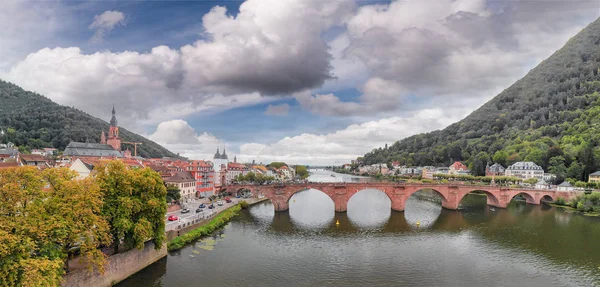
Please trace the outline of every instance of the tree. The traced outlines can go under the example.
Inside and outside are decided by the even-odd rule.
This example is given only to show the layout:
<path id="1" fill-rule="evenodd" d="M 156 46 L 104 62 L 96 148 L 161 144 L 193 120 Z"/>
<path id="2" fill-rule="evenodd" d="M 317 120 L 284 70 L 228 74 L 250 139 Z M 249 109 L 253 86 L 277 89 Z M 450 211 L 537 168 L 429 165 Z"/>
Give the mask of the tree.
<path id="1" fill-rule="evenodd" d="M 181 195 L 180 190 L 178 186 L 173 184 L 167 184 L 166 189 L 167 193 L 166 198 L 167 203 L 172 202 L 174 201 L 179 202 Z"/>
<path id="2" fill-rule="evenodd" d="M 73 250 L 77 249 L 83 262 L 87 262 L 89 269 L 97 268 L 101 273 L 104 269 L 105 257 L 97 247 L 110 243 L 107 224 L 101 214 L 102 198 L 98 187 L 92 179 L 76 180 L 74 172 L 64 168 L 48 169 L 42 172 L 33 167 L 21 167 L 0 170 L 0 209 L 0 253 L 0 282 L 9 286 L 58 286 Z"/>
<path id="3" fill-rule="evenodd" d="M 104 203 L 101 211 L 109 223 L 114 249 L 116 254 L 121 243 L 128 248 L 134 247 L 139 249 L 143 248 L 145 241 L 154 239 L 156 249 L 161 249 L 165 236 L 165 224 L 164 217 L 167 209 L 166 198 L 167 191 L 159 174 L 148 168 L 138 169 L 130 169 L 122 162 L 118 160 L 101 162 L 94 168 L 97 172 L 96 179 L 103 194 Z"/>
<path id="4" fill-rule="evenodd" d="M 568 178 L 572 178 L 578 180 L 583 180 L 583 175 L 584 169 L 582 165 L 576 161 L 573 161 L 567 170 L 566 175 Z"/>
<path id="5" fill-rule="evenodd" d="M 513 153 L 513 154 L 509 156 L 506 160 L 506 165 L 509 166 L 517 162 L 521 161 L 521 158 L 519 154 L 517 153 Z"/>
<path id="6" fill-rule="evenodd" d="M 295 170 L 297 175 L 301 178 L 304 179 L 308 177 L 309 175 L 308 171 L 305 166 L 299 165 L 297 165 Z"/>
<path id="7" fill-rule="evenodd" d="M 472 174 L 476 175 L 477 176 L 484 176 L 487 163 L 489 162 L 489 156 L 485 151 L 484 153 L 483 151 L 478 153 L 475 157 L 474 161 L 473 161 L 471 170 Z"/>
<path id="8" fill-rule="evenodd" d="M 587 179 L 587 178 L 591 172 L 592 173 L 596 171 L 596 163 L 594 153 L 593 146 L 590 142 L 586 142 L 584 143 L 583 143 L 577 158 L 583 165 L 583 179 Z"/>
<path id="9" fill-rule="evenodd" d="M 248 172 L 244 177 L 246 181 L 252 182 L 256 182 L 256 174 L 253 172 Z"/>
<path id="10" fill-rule="evenodd" d="M 567 173 L 567 169 L 565 165 L 565 161 L 564 157 L 560 156 L 555 156 L 549 160 L 549 172 L 554 174 L 556 175 L 555 182 L 558 183 L 564 181 L 565 178 Z"/>
<path id="11" fill-rule="evenodd" d="M 38 220 L 52 226 L 53 243 L 59 248 L 65 262 L 65 267 L 68 271 L 68 260 L 71 256 L 70 252 L 74 248 L 78 248 L 79 258 L 88 263 L 90 269 L 95 267 L 104 272 L 105 255 L 97 248 L 102 245 L 110 245 L 110 237 L 108 231 L 108 224 L 101 213 L 102 197 L 99 187 L 91 178 L 76 180 L 77 173 L 66 168 L 51 168 L 44 171 L 41 176 L 48 184 L 48 188 L 45 192 L 47 197 L 43 202 L 45 214 L 32 214 L 33 220 Z M 46 219 L 52 218 L 51 223 Z"/>
<path id="12" fill-rule="evenodd" d="M 538 148 L 533 148 L 532 151 L 531 149 L 525 158 L 525 161 L 530 161 L 540 165 L 543 165 L 546 154 L 545 152 Z"/>
<path id="13" fill-rule="evenodd" d="M 273 162 L 269 164 L 268 163 L 267 167 L 271 167 L 279 169 L 280 168 L 283 166 L 287 166 L 288 165 L 284 162 Z"/>
<path id="14" fill-rule="evenodd" d="M 493 162 L 506 166 L 508 155 L 505 151 L 503 151 L 499 150 L 501 151 L 496 151 L 496 152 L 493 157 Z"/>

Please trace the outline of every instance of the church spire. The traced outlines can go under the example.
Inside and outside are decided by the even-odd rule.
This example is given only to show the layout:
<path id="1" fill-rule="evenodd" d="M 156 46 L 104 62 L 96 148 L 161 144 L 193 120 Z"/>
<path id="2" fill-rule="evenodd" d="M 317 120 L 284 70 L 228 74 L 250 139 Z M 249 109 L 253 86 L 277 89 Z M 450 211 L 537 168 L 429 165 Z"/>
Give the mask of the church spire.
<path id="1" fill-rule="evenodd" d="M 113 103 L 112 116 L 110 123 L 111 126 L 117 126 L 117 122 L 115 108 Z"/>

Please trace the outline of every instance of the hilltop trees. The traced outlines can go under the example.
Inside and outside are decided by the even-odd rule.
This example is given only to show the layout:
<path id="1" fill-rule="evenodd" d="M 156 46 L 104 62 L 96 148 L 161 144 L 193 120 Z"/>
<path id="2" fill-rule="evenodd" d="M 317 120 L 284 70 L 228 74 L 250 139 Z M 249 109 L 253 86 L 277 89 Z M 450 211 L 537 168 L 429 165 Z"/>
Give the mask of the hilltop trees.
<path id="1" fill-rule="evenodd" d="M 558 167 L 549 163 L 552 158 L 560 156 L 564 159 L 564 166 L 571 169 L 571 173 L 563 175 L 583 181 L 600 167 L 597 163 L 600 158 L 600 55 L 598 36 L 600 32 L 600 19 L 595 21 L 568 41 L 566 45 L 529 72 L 525 77 L 516 82 L 494 98 L 462 120 L 441 130 L 409 137 L 390 145 L 387 149 L 377 148 L 357 159 L 366 165 L 389 162 L 393 160 L 399 161 L 401 165 L 417 166 L 434 165 L 448 166 L 455 161 L 463 161 L 470 166 L 478 167 L 477 156 L 480 152 L 486 152 L 494 161 L 506 167 L 518 161 L 532 161 L 541 166 L 546 170 Z"/>

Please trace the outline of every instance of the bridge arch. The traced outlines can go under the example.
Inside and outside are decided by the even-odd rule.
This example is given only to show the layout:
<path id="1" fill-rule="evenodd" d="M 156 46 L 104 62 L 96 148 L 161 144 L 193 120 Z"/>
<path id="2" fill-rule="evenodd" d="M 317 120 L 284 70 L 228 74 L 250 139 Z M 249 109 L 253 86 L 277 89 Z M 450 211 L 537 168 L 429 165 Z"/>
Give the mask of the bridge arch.
<path id="1" fill-rule="evenodd" d="M 498 197 L 493 193 L 487 190 L 483 189 L 474 189 L 467 192 L 463 193 L 460 194 L 458 199 L 457 199 L 459 206 L 461 202 L 467 195 L 471 194 L 480 193 L 481 193 L 486 195 L 487 199 L 486 204 L 490 206 L 499 207 L 501 207 L 506 208 L 501 203 Z"/>
<path id="2" fill-rule="evenodd" d="M 535 199 L 535 196 L 526 191 L 522 191 L 515 194 L 510 198 L 509 202 L 513 200 L 516 197 L 520 195 L 522 195 L 524 198 L 527 204 L 538 204 Z"/>
<path id="3" fill-rule="evenodd" d="M 552 195 L 548 194 L 546 194 L 542 196 L 541 199 L 542 202 L 554 202 L 555 200 Z"/>
<path id="4" fill-rule="evenodd" d="M 449 200 L 448 196 L 448 192 L 445 188 L 435 187 L 419 187 L 419 188 L 412 190 L 408 191 L 402 206 L 402 210 L 404 210 L 405 205 L 408 200 L 416 193 L 420 191 L 430 190 L 434 191 L 437 195 L 439 195 L 442 201 L 442 207 L 449 209 L 456 209 L 457 202 L 455 205 L 452 201 Z"/>

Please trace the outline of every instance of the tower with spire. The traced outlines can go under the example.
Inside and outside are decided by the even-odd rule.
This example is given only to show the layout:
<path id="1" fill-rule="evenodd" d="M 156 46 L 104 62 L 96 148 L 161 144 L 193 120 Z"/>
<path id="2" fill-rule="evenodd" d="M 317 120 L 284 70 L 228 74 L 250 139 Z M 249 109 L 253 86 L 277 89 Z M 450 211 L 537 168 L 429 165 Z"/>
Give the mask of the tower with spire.
<path id="1" fill-rule="evenodd" d="M 121 151 L 121 140 L 119 137 L 119 129 L 117 123 L 116 114 L 114 105 L 113 103 L 112 116 L 112 117 L 110 121 L 110 125 L 108 134 L 108 138 L 105 143 L 111 146 L 112 146 L 114 150 Z"/>

